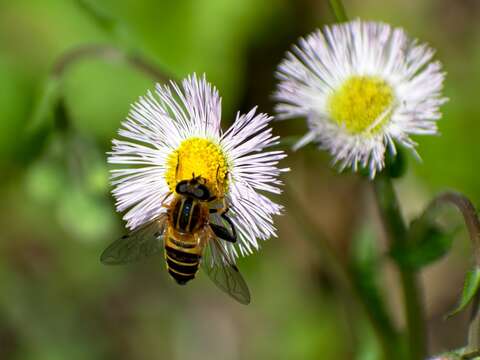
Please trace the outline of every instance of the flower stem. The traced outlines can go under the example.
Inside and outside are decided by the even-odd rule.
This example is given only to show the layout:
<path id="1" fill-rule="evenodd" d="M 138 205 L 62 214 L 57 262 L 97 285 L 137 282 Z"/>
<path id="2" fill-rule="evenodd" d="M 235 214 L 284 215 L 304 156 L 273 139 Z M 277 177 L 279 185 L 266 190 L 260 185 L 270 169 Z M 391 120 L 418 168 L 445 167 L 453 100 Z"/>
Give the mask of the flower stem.
<path id="1" fill-rule="evenodd" d="M 425 358 L 426 354 L 426 338 L 425 319 L 421 291 L 419 285 L 417 271 L 398 263 L 404 296 L 404 303 L 407 326 L 407 336 L 409 347 L 409 360 L 420 360 Z M 400 247 L 406 246 L 407 236 L 407 228 L 403 219 L 391 179 L 384 175 L 380 174 L 374 179 L 373 184 L 378 206 L 387 236 L 392 246 Z"/>
<path id="2" fill-rule="evenodd" d="M 341 0 L 329 0 L 329 3 L 332 11 L 335 17 L 338 22 L 344 22 L 348 21 L 348 16 L 347 18 L 346 12 Z"/>

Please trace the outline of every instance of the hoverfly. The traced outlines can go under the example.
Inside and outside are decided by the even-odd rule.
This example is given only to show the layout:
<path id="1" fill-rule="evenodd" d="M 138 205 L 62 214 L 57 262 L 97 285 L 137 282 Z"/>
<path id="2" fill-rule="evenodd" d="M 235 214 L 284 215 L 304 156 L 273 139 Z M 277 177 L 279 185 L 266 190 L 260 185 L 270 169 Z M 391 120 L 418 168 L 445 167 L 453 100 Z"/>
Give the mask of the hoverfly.
<path id="1" fill-rule="evenodd" d="M 222 290 L 241 303 L 250 304 L 250 292 L 232 257 L 226 250 L 222 241 L 226 242 L 235 243 L 237 239 L 236 229 L 231 219 L 227 216 L 228 208 L 224 197 L 222 197 L 222 208 L 210 207 L 219 198 L 212 196 L 204 178 L 192 175 L 192 179 L 179 181 L 176 186 L 174 198 L 166 207 L 167 211 L 114 242 L 104 250 L 101 256 L 101 260 L 104 264 L 111 265 L 127 264 L 147 258 L 164 250 L 167 270 L 171 276 L 178 284 L 183 285 L 194 278 L 200 265 L 214 283 Z M 165 198 L 170 198 L 171 192 Z"/>

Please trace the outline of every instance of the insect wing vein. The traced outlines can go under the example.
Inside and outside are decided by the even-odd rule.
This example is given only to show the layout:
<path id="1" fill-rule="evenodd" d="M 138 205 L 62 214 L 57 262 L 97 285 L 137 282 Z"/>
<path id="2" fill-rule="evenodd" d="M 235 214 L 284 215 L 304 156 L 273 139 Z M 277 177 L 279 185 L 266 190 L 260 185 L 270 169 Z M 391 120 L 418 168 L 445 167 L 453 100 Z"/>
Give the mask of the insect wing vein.
<path id="1" fill-rule="evenodd" d="M 162 241 L 167 218 L 166 214 L 163 214 L 158 217 L 134 230 L 127 235 L 115 241 L 104 250 L 101 256 L 101 262 L 108 265 L 120 265 L 143 260 L 162 251 L 163 250 Z"/>
<path id="2" fill-rule="evenodd" d="M 207 248 L 205 249 L 204 256 L 202 263 L 202 268 L 216 285 L 219 288 L 241 303 L 246 305 L 250 303 L 250 292 L 246 283 L 232 259 L 227 253 L 216 237 L 212 237 L 208 242 Z"/>

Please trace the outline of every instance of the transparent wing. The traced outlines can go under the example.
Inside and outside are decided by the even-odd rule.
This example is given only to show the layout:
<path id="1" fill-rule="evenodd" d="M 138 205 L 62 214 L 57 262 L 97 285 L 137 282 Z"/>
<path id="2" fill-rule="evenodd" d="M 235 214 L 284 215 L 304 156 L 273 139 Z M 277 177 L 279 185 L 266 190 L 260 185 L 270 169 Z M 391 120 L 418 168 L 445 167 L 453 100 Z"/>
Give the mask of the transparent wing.
<path id="1" fill-rule="evenodd" d="M 117 240 L 107 247 L 103 252 L 100 259 L 102 263 L 109 265 L 119 265 L 139 261 L 158 253 L 163 250 L 162 242 L 166 224 L 167 214 L 162 214 L 155 219 L 150 221 Z"/>
<path id="2" fill-rule="evenodd" d="M 201 266 L 216 286 L 239 302 L 246 305 L 250 303 L 251 299 L 249 289 L 233 260 L 224 248 L 219 239 L 212 234 L 208 240 L 206 248 L 204 252 Z"/>

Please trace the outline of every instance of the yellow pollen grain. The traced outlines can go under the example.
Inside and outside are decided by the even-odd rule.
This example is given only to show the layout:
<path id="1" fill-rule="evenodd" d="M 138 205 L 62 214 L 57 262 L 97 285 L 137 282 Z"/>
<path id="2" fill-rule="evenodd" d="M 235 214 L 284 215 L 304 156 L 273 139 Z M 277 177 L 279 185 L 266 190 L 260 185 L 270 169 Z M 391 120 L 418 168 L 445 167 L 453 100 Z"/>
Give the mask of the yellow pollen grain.
<path id="1" fill-rule="evenodd" d="M 188 180 L 192 178 L 192 175 L 199 176 L 205 179 L 210 190 L 215 196 L 220 196 L 227 191 L 227 185 L 226 177 L 228 170 L 227 160 L 222 150 L 219 145 L 207 139 L 194 137 L 184 140 L 177 149 L 170 154 L 167 160 L 166 181 L 171 191 L 174 191 L 177 183 L 182 180 Z"/>
<path id="2" fill-rule="evenodd" d="M 349 132 L 354 134 L 365 133 L 373 134 L 381 130 L 384 124 L 390 120 L 392 105 L 394 102 L 394 95 L 392 87 L 386 82 L 378 77 L 368 76 L 353 76 L 345 81 L 343 85 L 329 97 L 327 104 L 328 110 L 332 119 L 338 124 L 344 126 Z"/>

